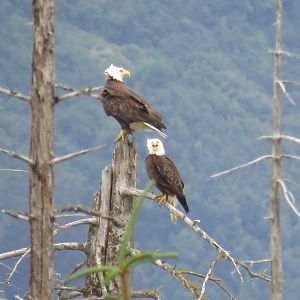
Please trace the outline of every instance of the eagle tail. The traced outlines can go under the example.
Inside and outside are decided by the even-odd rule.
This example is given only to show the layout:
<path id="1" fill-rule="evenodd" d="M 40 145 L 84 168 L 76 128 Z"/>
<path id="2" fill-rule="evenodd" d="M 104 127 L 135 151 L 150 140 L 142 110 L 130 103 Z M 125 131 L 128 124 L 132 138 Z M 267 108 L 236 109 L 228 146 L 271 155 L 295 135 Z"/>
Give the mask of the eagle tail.
<path id="1" fill-rule="evenodd" d="M 177 197 L 175 196 L 168 195 L 168 201 L 172 206 L 176 207 L 177 205 Z M 173 212 L 170 212 L 171 220 L 173 224 L 176 224 L 177 220 L 177 218 L 176 214 L 172 213 Z"/>
<path id="2" fill-rule="evenodd" d="M 156 132 L 164 138 L 168 137 L 167 136 L 167 135 L 157 128 L 150 124 L 146 122 L 143 123 L 147 126 L 145 127 L 147 127 L 151 130 L 155 131 Z"/>
<path id="3" fill-rule="evenodd" d="M 189 209 L 185 196 L 183 195 L 179 196 L 177 196 L 178 200 L 184 209 L 187 214 L 189 211 Z"/>

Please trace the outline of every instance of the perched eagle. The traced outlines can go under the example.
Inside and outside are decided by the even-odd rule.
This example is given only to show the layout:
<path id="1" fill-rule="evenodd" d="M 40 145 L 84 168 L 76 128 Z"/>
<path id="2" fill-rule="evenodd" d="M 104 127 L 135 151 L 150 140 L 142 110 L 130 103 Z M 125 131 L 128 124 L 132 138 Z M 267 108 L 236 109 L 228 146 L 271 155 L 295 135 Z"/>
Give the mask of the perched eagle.
<path id="1" fill-rule="evenodd" d="M 187 214 L 189 212 L 189 208 L 183 191 L 184 184 L 178 171 L 175 165 L 172 160 L 165 155 L 163 144 L 159 139 L 147 139 L 147 146 L 149 153 L 146 158 L 145 161 L 146 170 L 150 179 L 155 179 L 157 188 L 161 191 L 162 195 L 155 196 L 157 197 L 155 198 L 161 202 L 167 201 L 175 207 L 177 203 L 177 199 L 183 207 Z M 171 213 L 171 219 L 173 223 L 176 223 L 177 216 Z"/>
<path id="2" fill-rule="evenodd" d="M 108 116 L 113 116 L 118 121 L 121 126 L 121 130 L 115 141 L 115 142 L 121 139 L 123 140 L 126 135 L 134 131 L 149 130 L 159 133 L 162 137 L 166 137 L 166 134 L 161 131 L 161 130 L 166 128 L 162 119 L 162 115 L 155 110 L 138 94 L 132 89 L 127 86 L 123 81 L 123 76 L 130 76 L 130 72 L 121 67 L 117 67 L 112 64 L 109 68 L 105 70 L 104 74 L 106 75 L 106 82 L 101 94 L 101 98 L 104 110 Z"/>

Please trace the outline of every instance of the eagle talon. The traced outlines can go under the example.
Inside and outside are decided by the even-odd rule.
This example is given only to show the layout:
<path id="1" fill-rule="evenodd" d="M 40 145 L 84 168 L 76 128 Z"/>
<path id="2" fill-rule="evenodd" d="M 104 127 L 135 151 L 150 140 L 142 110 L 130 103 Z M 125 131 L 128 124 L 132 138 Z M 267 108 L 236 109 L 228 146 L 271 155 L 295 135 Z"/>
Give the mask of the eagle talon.
<path id="1" fill-rule="evenodd" d="M 115 143 L 119 141 L 120 140 L 122 140 L 124 143 L 125 138 L 127 135 L 127 133 L 125 129 L 121 129 L 120 132 L 117 137 L 114 141 Z"/>
<path id="2" fill-rule="evenodd" d="M 156 199 L 159 203 L 160 206 L 161 204 L 166 202 L 167 200 L 167 195 L 166 194 L 163 194 L 155 196 L 155 201 Z"/>

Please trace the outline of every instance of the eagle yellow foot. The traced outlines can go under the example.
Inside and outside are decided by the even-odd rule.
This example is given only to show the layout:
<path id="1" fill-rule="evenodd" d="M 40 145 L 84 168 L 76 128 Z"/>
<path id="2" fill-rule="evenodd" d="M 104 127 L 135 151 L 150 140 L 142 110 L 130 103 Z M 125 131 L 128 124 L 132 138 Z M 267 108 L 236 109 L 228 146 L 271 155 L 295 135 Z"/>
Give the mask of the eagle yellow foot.
<path id="1" fill-rule="evenodd" d="M 159 203 L 160 204 L 161 204 L 167 201 L 167 195 L 166 194 L 163 194 L 155 196 L 155 201 L 156 199 Z"/>
<path id="2" fill-rule="evenodd" d="M 115 143 L 119 141 L 120 140 L 124 141 L 126 136 L 127 136 L 127 133 L 125 129 L 121 129 L 120 133 L 119 134 L 115 140 L 114 141 Z"/>

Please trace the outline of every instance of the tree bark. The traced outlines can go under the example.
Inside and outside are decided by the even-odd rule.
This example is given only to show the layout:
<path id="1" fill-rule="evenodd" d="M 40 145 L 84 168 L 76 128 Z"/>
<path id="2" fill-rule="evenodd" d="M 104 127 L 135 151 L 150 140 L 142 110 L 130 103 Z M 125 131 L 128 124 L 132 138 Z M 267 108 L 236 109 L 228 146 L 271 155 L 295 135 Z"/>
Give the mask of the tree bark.
<path id="1" fill-rule="evenodd" d="M 280 136 L 281 132 L 281 88 L 279 82 L 280 82 L 281 52 L 281 28 L 282 6 L 281 0 L 276 0 L 276 20 L 275 24 L 276 30 L 274 60 L 274 81 L 273 86 L 274 90 L 273 113 L 273 128 L 272 151 L 273 160 L 272 181 L 272 208 L 271 231 L 271 248 L 272 290 L 271 300 L 282 300 L 282 269 L 281 246 L 280 203 L 280 186 L 279 181 L 281 178 L 281 140 Z"/>
<path id="2" fill-rule="evenodd" d="M 127 139 L 123 142 L 117 142 L 113 156 L 112 165 L 105 168 L 102 172 L 100 193 L 96 193 L 94 197 L 94 210 L 99 211 L 103 215 L 107 215 L 113 217 L 115 221 L 102 218 L 99 219 L 99 225 L 92 225 L 89 230 L 87 252 L 87 266 L 116 264 L 119 246 L 123 236 L 124 230 L 129 218 L 133 204 L 133 196 L 121 196 L 119 192 L 123 186 L 136 187 L 137 167 L 137 155 L 135 145 Z M 100 273 L 88 277 L 86 283 L 86 292 L 85 296 L 90 296 L 92 295 L 100 297 L 108 293 L 116 294 L 120 292 L 120 282 L 118 279 L 113 281 L 108 285 L 104 285 L 103 280 L 103 275 Z M 133 239 L 130 244 L 133 246 Z"/>
<path id="3" fill-rule="evenodd" d="M 29 173 L 30 221 L 31 255 L 30 294 L 27 298 L 37 300 L 48 300 L 53 299 L 53 183 L 53 168 L 50 162 L 53 158 L 54 107 L 55 60 L 54 53 L 54 0 L 32 0 L 33 18 L 33 43 L 32 66 L 31 106 L 32 116 L 30 157 L 34 163 L 30 166 Z"/>

